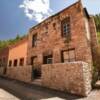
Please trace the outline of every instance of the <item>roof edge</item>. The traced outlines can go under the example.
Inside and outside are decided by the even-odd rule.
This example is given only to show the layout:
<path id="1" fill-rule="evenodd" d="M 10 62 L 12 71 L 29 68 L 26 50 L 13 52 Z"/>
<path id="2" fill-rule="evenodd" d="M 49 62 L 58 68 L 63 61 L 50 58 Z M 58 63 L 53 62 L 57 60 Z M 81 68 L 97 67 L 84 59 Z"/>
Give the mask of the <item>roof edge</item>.
<path id="1" fill-rule="evenodd" d="M 28 36 L 27 35 L 20 40 L 13 44 L 9 45 L 9 49 L 11 49 L 21 44 L 21 43 L 25 43 L 23 42 L 28 41 Z"/>
<path id="2" fill-rule="evenodd" d="M 47 20 L 51 18 L 56 16 L 64 11 L 77 4 L 78 3 L 82 4 L 81 0 L 78 0 L 78 1 L 72 4 L 60 11 L 56 13 L 55 14 L 50 16 L 41 22 L 30 28 L 29 30 L 33 29 L 39 25 L 40 25 Z"/>

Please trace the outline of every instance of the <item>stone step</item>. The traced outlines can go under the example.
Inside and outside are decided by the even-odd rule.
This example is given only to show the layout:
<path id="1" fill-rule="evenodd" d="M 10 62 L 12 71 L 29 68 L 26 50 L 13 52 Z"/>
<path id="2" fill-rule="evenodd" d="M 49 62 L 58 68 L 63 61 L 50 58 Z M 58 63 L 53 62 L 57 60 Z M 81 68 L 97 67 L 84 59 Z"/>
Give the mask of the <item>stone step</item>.
<path id="1" fill-rule="evenodd" d="M 36 80 L 32 81 L 32 84 L 40 85 L 41 87 L 41 79 L 34 79 Z"/>

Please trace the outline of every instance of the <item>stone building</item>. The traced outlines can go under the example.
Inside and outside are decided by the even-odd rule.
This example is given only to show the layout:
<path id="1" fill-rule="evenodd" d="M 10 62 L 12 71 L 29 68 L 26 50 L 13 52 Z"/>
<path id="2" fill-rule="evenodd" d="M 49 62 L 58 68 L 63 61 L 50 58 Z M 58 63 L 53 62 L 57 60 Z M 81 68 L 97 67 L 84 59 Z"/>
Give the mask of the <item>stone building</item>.
<path id="1" fill-rule="evenodd" d="M 90 92 L 91 88 L 92 58 L 92 49 L 97 45 L 97 41 L 95 25 L 93 18 L 89 15 L 87 11 L 82 5 L 80 0 L 79 1 L 68 7 L 56 14 L 48 18 L 39 24 L 33 27 L 29 30 L 28 37 L 28 56 L 27 63 L 28 65 L 32 65 L 32 79 L 34 80 L 40 78 L 42 81 L 42 85 L 50 88 L 69 91 L 72 93 L 80 94 L 82 95 L 86 95 Z"/>
<path id="2" fill-rule="evenodd" d="M 7 65 L 9 52 L 9 48 L 7 46 L 6 48 L 0 49 L 0 75 L 5 75 L 7 70 Z"/>
<path id="3" fill-rule="evenodd" d="M 93 17 L 89 15 L 87 11 L 82 5 L 80 0 L 79 1 L 75 3 L 54 15 L 48 18 L 42 22 L 35 26 L 30 29 L 28 33 L 28 36 L 24 38 L 16 44 L 9 47 L 8 63 L 7 67 L 6 76 L 10 78 L 15 79 L 26 82 L 33 83 L 37 81 L 42 83 L 40 85 L 50 88 L 58 90 L 65 91 L 76 94 L 86 96 L 91 91 L 92 71 L 92 62 L 93 64 L 92 55 L 92 51 L 97 45 L 97 41 L 96 30 L 94 21 Z"/>

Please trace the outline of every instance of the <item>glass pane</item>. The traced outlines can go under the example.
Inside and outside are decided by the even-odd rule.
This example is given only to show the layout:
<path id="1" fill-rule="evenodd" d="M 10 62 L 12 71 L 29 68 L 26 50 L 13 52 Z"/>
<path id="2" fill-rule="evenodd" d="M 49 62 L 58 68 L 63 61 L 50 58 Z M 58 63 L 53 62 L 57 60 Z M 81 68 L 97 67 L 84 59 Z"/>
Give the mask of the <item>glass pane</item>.
<path id="1" fill-rule="evenodd" d="M 63 54 L 64 59 L 68 59 L 69 58 L 68 55 L 68 51 L 64 51 Z"/>
<path id="2" fill-rule="evenodd" d="M 52 58 L 47 58 L 47 64 L 52 64 Z"/>
<path id="3" fill-rule="evenodd" d="M 71 50 L 70 49 L 69 54 L 70 61 L 75 61 L 75 50 Z"/>
<path id="4" fill-rule="evenodd" d="M 32 41 L 32 46 L 36 46 L 37 38 L 37 34 L 35 34 L 34 36 L 33 34 Z"/>

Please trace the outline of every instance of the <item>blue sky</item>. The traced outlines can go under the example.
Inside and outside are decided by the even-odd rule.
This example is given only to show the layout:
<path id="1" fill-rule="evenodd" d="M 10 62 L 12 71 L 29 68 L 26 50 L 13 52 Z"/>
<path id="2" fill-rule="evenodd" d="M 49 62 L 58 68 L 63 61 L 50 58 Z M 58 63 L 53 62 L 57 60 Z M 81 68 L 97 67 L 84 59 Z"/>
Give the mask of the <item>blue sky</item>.
<path id="1" fill-rule="evenodd" d="M 12 38 L 16 37 L 17 34 L 22 35 L 26 34 L 28 31 L 28 29 L 40 22 L 48 16 L 49 16 L 57 12 L 58 12 L 68 6 L 76 2 L 78 0 L 0 0 L 0 40 L 3 40 Z M 84 6 L 85 6 L 90 14 L 96 14 L 100 13 L 100 4 L 99 0 L 84 0 L 82 1 L 83 5 Z"/>

